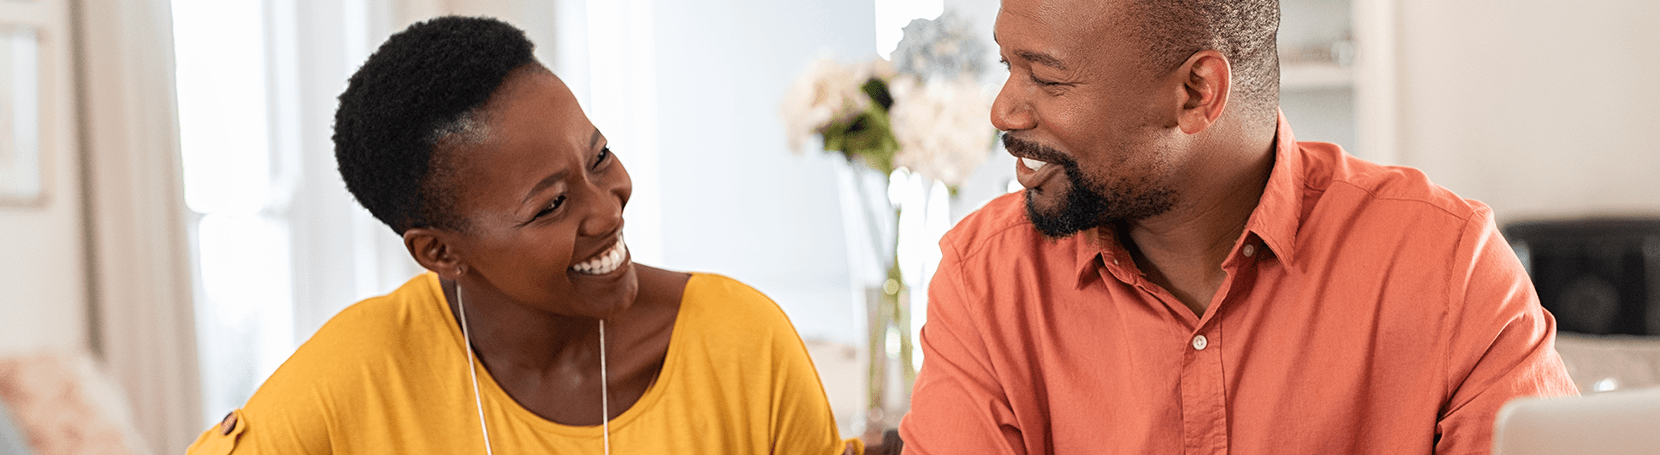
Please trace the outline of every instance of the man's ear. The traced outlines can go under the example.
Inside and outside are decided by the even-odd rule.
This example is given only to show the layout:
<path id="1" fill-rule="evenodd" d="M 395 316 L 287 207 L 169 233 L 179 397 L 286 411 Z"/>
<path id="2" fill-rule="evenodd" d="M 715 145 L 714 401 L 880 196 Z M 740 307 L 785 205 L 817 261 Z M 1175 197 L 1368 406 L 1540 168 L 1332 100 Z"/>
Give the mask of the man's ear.
<path id="1" fill-rule="evenodd" d="M 452 234 L 428 228 L 411 228 L 404 231 L 403 238 L 405 246 L 417 263 L 427 269 L 438 273 L 441 277 L 452 280 L 458 279 L 464 272 L 464 266 L 450 243 Z"/>
<path id="2" fill-rule="evenodd" d="M 1189 57 L 1177 72 L 1181 80 L 1182 92 L 1179 96 L 1181 103 L 1177 121 L 1183 132 L 1190 134 L 1196 134 L 1206 130 L 1217 121 L 1226 108 L 1231 88 L 1231 67 L 1226 58 L 1217 50 L 1203 50 Z"/>

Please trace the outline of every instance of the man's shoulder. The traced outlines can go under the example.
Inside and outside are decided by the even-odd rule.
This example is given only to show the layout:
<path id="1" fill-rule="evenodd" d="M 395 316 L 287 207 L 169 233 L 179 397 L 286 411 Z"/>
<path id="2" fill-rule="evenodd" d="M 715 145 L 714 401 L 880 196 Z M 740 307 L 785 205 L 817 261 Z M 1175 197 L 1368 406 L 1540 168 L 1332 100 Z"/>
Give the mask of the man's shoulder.
<path id="1" fill-rule="evenodd" d="M 1450 221 L 1464 222 L 1488 212 L 1487 206 L 1478 201 L 1466 199 L 1435 183 L 1424 172 L 1411 167 L 1379 164 L 1347 154 L 1333 144 L 1313 142 L 1298 142 L 1307 167 L 1305 190 L 1323 199 L 1328 196 L 1338 195 L 1353 203 L 1354 210 L 1407 210 L 1443 214 Z"/>
<path id="2" fill-rule="evenodd" d="M 984 206 L 966 216 L 943 236 L 940 242 L 941 250 L 947 253 L 955 253 L 961 257 L 976 256 L 1009 244 L 1009 241 L 1034 240 L 1041 235 L 1035 229 L 1026 215 L 1024 192 L 1012 192 L 995 198 L 987 202 Z"/>

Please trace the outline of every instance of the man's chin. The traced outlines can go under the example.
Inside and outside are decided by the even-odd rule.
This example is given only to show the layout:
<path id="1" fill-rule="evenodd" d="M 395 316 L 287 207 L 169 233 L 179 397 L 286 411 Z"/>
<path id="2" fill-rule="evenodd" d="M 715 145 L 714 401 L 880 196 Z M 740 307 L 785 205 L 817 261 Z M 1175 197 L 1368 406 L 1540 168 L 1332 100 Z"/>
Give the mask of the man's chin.
<path id="1" fill-rule="evenodd" d="M 1059 194 L 1047 194 L 1029 188 L 1025 193 L 1026 216 L 1040 234 L 1050 239 L 1057 240 L 1066 238 L 1098 225 L 1098 218 L 1072 212 L 1073 207 L 1068 207 L 1066 198 Z"/>

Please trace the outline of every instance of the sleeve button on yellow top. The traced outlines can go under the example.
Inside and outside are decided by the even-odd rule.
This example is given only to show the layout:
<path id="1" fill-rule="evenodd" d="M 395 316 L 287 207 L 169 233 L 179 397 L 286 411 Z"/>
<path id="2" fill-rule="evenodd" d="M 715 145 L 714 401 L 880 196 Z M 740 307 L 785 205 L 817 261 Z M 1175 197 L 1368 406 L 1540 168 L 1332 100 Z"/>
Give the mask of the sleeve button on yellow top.
<path id="1" fill-rule="evenodd" d="M 219 426 L 220 428 L 221 435 L 229 435 L 235 427 L 237 422 L 237 417 L 234 412 L 228 414 L 222 421 Z"/>

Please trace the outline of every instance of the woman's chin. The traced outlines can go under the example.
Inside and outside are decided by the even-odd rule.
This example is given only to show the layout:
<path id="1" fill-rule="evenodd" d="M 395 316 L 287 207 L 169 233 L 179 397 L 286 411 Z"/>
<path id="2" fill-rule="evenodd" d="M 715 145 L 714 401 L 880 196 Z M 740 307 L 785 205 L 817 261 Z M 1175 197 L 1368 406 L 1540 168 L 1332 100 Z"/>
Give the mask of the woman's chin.
<path id="1" fill-rule="evenodd" d="M 639 291 L 638 275 L 635 265 L 629 260 L 610 273 L 599 275 L 591 275 L 572 272 L 572 277 L 580 298 L 587 301 L 576 304 L 581 316 L 603 319 L 610 319 L 620 315 L 632 308 Z"/>

